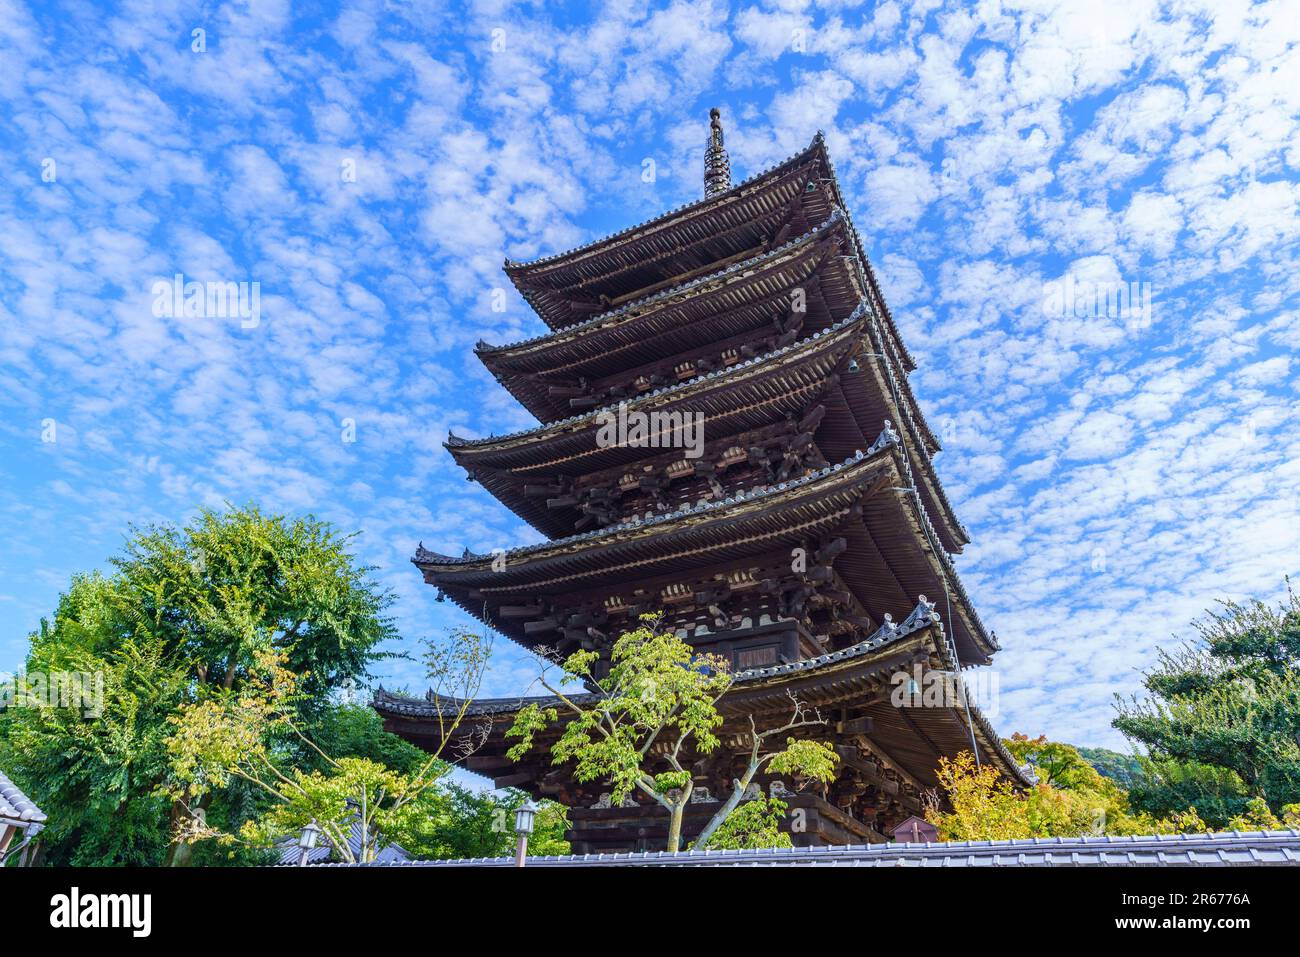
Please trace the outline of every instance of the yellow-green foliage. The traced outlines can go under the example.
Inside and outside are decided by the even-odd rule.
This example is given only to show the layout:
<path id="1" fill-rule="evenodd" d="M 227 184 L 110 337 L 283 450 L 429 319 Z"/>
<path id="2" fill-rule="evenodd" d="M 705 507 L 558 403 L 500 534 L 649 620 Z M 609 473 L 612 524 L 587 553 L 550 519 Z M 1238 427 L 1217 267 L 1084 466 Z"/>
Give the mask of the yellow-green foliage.
<path id="1" fill-rule="evenodd" d="M 419 812 L 415 799 L 429 784 L 427 776 L 401 774 L 367 758 L 345 757 L 329 760 L 329 773 L 280 766 L 276 744 L 279 737 L 298 734 L 292 715 L 302 677 L 285 668 L 285 655 L 265 650 L 258 652 L 247 681 L 238 693 L 224 693 L 188 706 L 168 720 L 174 730 L 166 742 L 174 776 L 173 797 L 182 798 L 191 791 L 225 786 L 232 777 L 255 785 L 275 800 L 267 812 L 242 827 L 239 837 L 251 845 L 266 847 L 278 837 L 300 831 L 308 822 L 315 821 L 324 832 L 325 841 L 347 860 L 348 833 L 354 819 L 363 821 L 368 837 L 409 825 L 408 817 Z M 216 838 L 220 843 L 233 843 L 236 837 L 206 828 L 201 820 L 191 824 L 188 839 Z M 367 847 L 361 856 L 368 857 L 373 848 Z"/>
<path id="2" fill-rule="evenodd" d="M 784 750 L 776 754 L 771 758 L 768 770 L 776 774 L 788 774 L 828 784 L 836 778 L 836 765 L 841 760 L 830 743 L 790 737 Z"/>
<path id="3" fill-rule="evenodd" d="M 780 824 L 787 812 L 789 805 L 777 798 L 770 798 L 760 793 L 757 798 L 742 803 L 722 823 L 713 834 L 709 842 L 709 849 L 733 849 L 793 847 L 791 836 L 780 830 Z"/>
<path id="4" fill-rule="evenodd" d="M 611 798 L 618 803 L 644 784 L 660 795 L 687 785 L 691 777 L 678 769 L 651 776 L 643 769 L 646 739 L 691 740 L 695 749 L 704 754 L 718 746 L 713 730 L 722 721 L 714 702 L 731 684 L 726 662 L 712 655 L 698 655 L 672 632 L 659 631 L 657 619 L 647 615 L 641 626 L 620 636 L 612 648 L 609 674 L 600 683 L 607 690 L 598 707 L 567 708 L 571 717 L 550 752 L 555 765 L 572 761 L 576 781 L 606 780 L 611 785 Z M 559 719 L 558 709 L 529 706 L 520 711 L 506 736 L 520 739 L 507 754 L 517 761 L 531 748 L 536 734 Z M 590 678 L 590 670 L 599 657 L 593 652 L 577 652 L 564 662 L 564 685 Z"/>
<path id="5" fill-rule="evenodd" d="M 285 834 L 294 834 L 313 821 L 323 830 L 325 842 L 339 859 L 368 861 L 380 850 L 379 835 L 421 835 L 443 812 L 434 785 L 448 768 L 436 752 L 405 773 L 366 757 L 328 755 L 302 732 L 295 707 L 310 676 L 289 670 L 286 653 L 263 649 L 256 652 L 247 678 L 237 691 L 216 691 L 168 719 L 172 731 L 166 743 L 172 774 L 169 794 L 177 800 L 240 780 L 270 799 L 270 809 L 241 828 L 238 836 L 208 827 L 201 815 L 185 819 L 183 840 L 215 839 L 222 844 L 244 843 L 263 848 Z M 435 687 L 476 689 L 487 657 L 471 633 L 457 632 L 426 656 Z M 323 769 L 304 769 L 290 759 L 305 747 L 324 765 Z M 443 719 L 448 738 L 463 718 L 469 699 L 458 699 L 458 710 Z M 358 822 L 365 837 L 358 856 L 349 845 L 349 832 Z"/>
<path id="6" fill-rule="evenodd" d="M 1264 799 L 1257 797 L 1250 800 L 1245 813 L 1231 819 L 1226 827 L 1231 830 L 1259 830 L 1300 829 L 1300 804 L 1289 804 L 1282 807 L 1280 817 L 1273 813 Z"/>
<path id="7" fill-rule="evenodd" d="M 519 739 L 507 752 L 513 760 L 520 761 L 533 746 L 538 734 L 565 718 L 557 740 L 549 747 L 553 764 L 571 764 L 577 782 L 607 781 L 613 803 L 621 802 L 635 791 L 651 797 L 670 813 L 668 848 L 676 852 L 683 813 L 694 788 L 692 773 L 684 763 L 689 755 L 709 754 L 720 745 L 715 730 L 724 722 L 716 704 L 733 682 L 726 659 L 696 652 L 672 632 L 660 630 L 658 616 L 644 615 L 639 627 L 620 636 L 612 646 L 609 672 L 598 680 L 593 671 L 600 656 L 588 650 L 575 653 L 562 664 L 562 681 L 549 682 L 544 671 L 539 682 L 559 698 L 556 707 L 529 705 L 520 710 L 505 737 Z M 838 757 L 829 744 L 789 736 L 782 750 L 766 748 L 766 737 L 826 722 L 793 698 L 790 723 L 764 732 L 751 727 L 749 766 L 734 786 L 736 800 L 762 768 L 798 779 L 827 782 L 833 780 Z M 721 824 L 741 813 L 729 840 L 740 840 L 739 834 L 761 835 L 753 840 L 778 841 L 771 834 L 776 825 L 757 808 L 724 801 L 697 841 L 702 848 L 716 841 Z M 567 695 L 564 686 L 581 681 L 598 690 L 594 704 Z M 652 748 L 664 745 L 664 754 Z"/>
<path id="8" fill-rule="evenodd" d="M 998 840 L 1095 835 L 1202 833 L 1207 829 L 1194 810 L 1157 819 L 1146 813 L 1133 813 L 1123 788 L 1097 772 L 1072 746 L 1017 734 L 1005 744 L 1017 760 L 1034 766 L 1039 779 L 1035 786 L 1019 791 L 990 764 L 977 767 L 972 753 L 964 752 L 953 759 L 941 759 L 938 775 L 949 808 L 932 807 L 925 816 L 938 828 L 941 840 Z"/>

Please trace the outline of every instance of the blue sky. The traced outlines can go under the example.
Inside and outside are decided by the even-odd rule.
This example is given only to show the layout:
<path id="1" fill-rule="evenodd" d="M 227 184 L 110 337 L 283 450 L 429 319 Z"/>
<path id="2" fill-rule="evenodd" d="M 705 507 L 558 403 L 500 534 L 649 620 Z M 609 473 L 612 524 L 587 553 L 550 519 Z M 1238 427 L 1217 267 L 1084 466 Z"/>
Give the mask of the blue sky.
<path id="1" fill-rule="evenodd" d="M 564 5 L 359 2 L 305 14 L 285 3 L 0 3 L 0 537 L 0 671 L 20 665 L 27 634 L 74 572 L 104 565 L 130 522 L 184 521 L 197 505 L 255 500 L 269 509 L 311 512 L 361 533 L 357 547 L 395 593 L 407 645 L 459 621 L 408 564 L 417 543 L 457 555 L 540 540 L 457 469 L 440 445 L 449 428 L 470 437 L 534 424 L 471 356 L 475 340 L 503 343 L 544 331 L 513 290 L 502 313 L 491 309 L 503 258 L 528 259 L 566 249 L 700 197 L 708 107 L 721 106 L 737 179 L 789 156 L 822 128 L 867 250 L 918 368 L 912 383 L 945 448 L 936 464 L 974 541 L 957 564 L 982 616 L 1001 638 L 997 728 L 1117 747 L 1110 697 L 1137 689 L 1139 670 L 1219 596 L 1275 598 L 1300 564 L 1300 417 L 1295 386 L 1300 184 L 1300 20 L 1281 3 L 837 3 Z M 260 283 L 262 321 L 154 315 L 152 283 L 179 273 L 192 280 Z M 1066 275 L 1078 284 L 1151 283 L 1147 318 L 1060 315 L 1043 302 Z M 489 692 L 522 691 L 533 672 L 526 657 L 500 641 Z M 417 667 L 391 673 L 389 684 L 421 686 Z"/>

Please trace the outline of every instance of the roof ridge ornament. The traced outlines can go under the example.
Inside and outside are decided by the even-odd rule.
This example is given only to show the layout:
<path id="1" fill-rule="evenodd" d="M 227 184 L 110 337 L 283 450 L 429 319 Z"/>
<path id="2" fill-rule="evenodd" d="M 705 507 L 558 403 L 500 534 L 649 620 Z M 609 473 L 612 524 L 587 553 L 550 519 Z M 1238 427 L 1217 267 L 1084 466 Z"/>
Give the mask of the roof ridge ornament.
<path id="1" fill-rule="evenodd" d="M 896 446 L 901 445 L 901 440 L 899 434 L 894 430 L 890 419 L 885 419 L 882 432 L 869 448 L 867 454 L 869 456 L 874 455 L 884 448 L 891 445 Z"/>
<path id="2" fill-rule="evenodd" d="M 712 197 L 728 191 L 732 186 L 729 156 L 724 144 L 724 138 L 719 108 L 710 109 L 710 133 L 709 144 L 705 153 L 705 197 Z"/>

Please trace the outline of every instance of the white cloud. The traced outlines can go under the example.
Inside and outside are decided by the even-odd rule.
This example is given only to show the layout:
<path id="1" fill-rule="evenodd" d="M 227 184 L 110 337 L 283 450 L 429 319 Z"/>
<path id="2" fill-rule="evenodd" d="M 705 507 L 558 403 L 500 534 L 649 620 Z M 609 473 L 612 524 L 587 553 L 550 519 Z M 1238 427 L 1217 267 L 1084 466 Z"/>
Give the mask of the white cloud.
<path id="1" fill-rule="evenodd" d="M 857 224 L 909 346 L 922 363 L 912 383 L 946 445 L 937 467 L 976 541 L 960 562 L 976 604 L 1004 641 L 1002 728 L 1113 746 L 1109 693 L 1130 691 L 1156 648 L 1218 596 L 1273 595 L 1300 553 L 1300 423 L 1293 380 L 1299 274 L 1300 56 L 1286 3 L 1030 5 L 770 3 L 733 13 L 722 2 L 610 3 L 595 15 L 501 2 L 410 8 L 367 2 L 320 21 L 283 2 L 217 8 L 204 16 L 208 50 L 190 52 L 191 13 L 126 6 L 103 26 L 89 61 L 68 12 L 0 0 L 7 190 L 0 194 L 0 518 L 11 550 L 0 561 L 8 596 L 0 668 L 17 661 L 24 638 L 68 578 L 114 551 L 128 520 L 181 520 L 195 505 L 259 499 L 270 508 L 309 510 L 363 532 L 359 547 L 399 596 L 398 620 L 413 639 L 458 619 L 430 596 L 407 561 L 417 539 L 446 552 L 538 540 L 476 485 L 465 482 L 438 444 L 445 435 L 510 431 L 531 421 L 469 354 L 474 340 L 511 341 L 542 329 L 511 289 L 505 313 L 491 311 L 502 259 L 549 255 L 698 197 L 707 107 L 722 105 L 737 176 L 786 158 L 823 128 Z M 150 312 L 149 281 L 174 273 L 262 283 L 263 323 L 160 320 Z M 1150 322 L 1043 314 L 1044 285 L 1068 274 L 1084 282 L 1151 282 L 1157 289 Z M 493 691 L 521 691 L 526 662 L 504 647 Z M 59 442 L 40 443 L 42 419 L 59 421 Z M 342 419 L 355 421 L 357 442 L 342 442 Z M 409 668 L 392 677 L 415 688 L 421 675 Z M 57 179 L 42 180 L 43 159 L 56 161 Z M 642 182 L 646 157 L 661 175 Z"/>

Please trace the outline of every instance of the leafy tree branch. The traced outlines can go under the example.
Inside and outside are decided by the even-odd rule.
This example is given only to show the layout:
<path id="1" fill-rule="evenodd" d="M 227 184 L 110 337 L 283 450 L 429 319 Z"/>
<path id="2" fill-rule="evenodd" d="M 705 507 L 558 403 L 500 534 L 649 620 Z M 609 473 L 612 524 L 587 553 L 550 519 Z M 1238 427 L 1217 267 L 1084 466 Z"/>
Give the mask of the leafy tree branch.
<path id="1" fill-rule="evenodd" d="M 600 658 L 594 650 L 578 651 L 562 661 L 545 661 L 536 681 L 554 697 L 554 705 L 530 704 L 519 711 L 506 737 L 519 739 L 507 753 L 515 761 L 521 760 L 542 732 L 557 724 L 561 730 L 549 749 L 553 764 L 572 763 L 574 778 L 579 782 L 604 781 L 611 786 L 611 799 L 619 804 L 635 792 L 644 794 L 669 813 L 667 849 L 676 852 L 680 848 L 683 817 L 696 786 L 687 762 L 715 750 L 720 743 L 715 731 L 725 721 L 717 706 L 734 682 L 726 658 L 698 653 L 673 633 L 662 631 L 659 616 L 643 615 L 640 626 L 621 635 L 611 647 L 608 673 L 598 678 L 595 667 Z M 762 731 L 750 719 L 750 753 L 746 769 L 695 845 L 702 848 L 741 801 L 754 776 L 765 768 L 823 781 L 831 781 L 838 758 L 828 744 L 794 738 L 792 732 L 827 722 L 792 696 L 792 717 L 782 726 Z M 567 687 L 580 682 L 593 691 L 588 695 L 572 694 Z M 785 747 L 775 749 L 769 743 L 786 735 Z"/>

